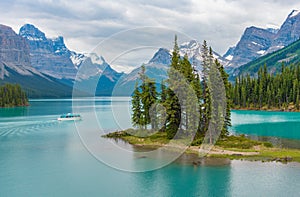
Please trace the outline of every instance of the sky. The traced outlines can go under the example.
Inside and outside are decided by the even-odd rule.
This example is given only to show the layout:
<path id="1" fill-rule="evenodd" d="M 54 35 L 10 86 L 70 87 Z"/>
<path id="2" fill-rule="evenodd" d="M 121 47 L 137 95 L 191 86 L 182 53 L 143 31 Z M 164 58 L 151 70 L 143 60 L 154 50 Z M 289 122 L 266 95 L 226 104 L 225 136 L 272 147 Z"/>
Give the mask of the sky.
<path id="1" fill-rule="evenodd" d="M 188 38 L 192 38 L 201 41 L 205 39 L 212 48 L 220 54 L 224 54 L 230 46 L 234 46 L 238 42 L 246 27 L 253 26 L 264 28 L 273 27 L 279 28 L 290 12 L 294 9 L 300 9 L 300 1 L 290 0 L 203 0 L 174 0 L 170 1 L 154 0 L 54 0 L 0 0 L 0 23 L 11 27 L 18 33 L 20 27 L 24 24 L 29 23 L 35 25 L 49 37 L 63 36 L 66 44 L 69 49 L 77 52 L 90 52 L 100 47 L 104 40 L 107 47 L 110 42 L 110 38 L 119 38 L 112 41 L 115 48 L 120 48 L 116 44 L 115 40 L 119 40 L 130 45 L 138 39 L 145 39 L 147 44 L 154 42 L 158 37 L 157 33 L 162 30 L 166 33 L 184 35 Z M 125 37 L 122 33 L 133 31 L 134 36 L 137 28 L 152 27 L 152 31 L 148 28 L 146 28 L 149 34 L 147 38 L 140 36 L 137 37 L 133 36 Z M 115 62 L 115 68 L 120 71 L 127 71 L 123 64 Z M 120 57 L 120 51 L 111 55 L 110 62 L 113 62 L 117 56 Z M 158 47 L 157 42 L 153 45 L 148 45 L 144 47 L 149 54 L 148 49 Z M 135 49 L 141 47 L 135 45 Z M 137 65 L 129 65 L 129 67 L 133 67 Z M 156 33 L 150 35 L 151 31 Z M 126 53 L 126 49 L 121 55 Z M 169 36 L 173 38 L 174 34 Z M 108 58 L 103 55 L 106 60 Z"/>

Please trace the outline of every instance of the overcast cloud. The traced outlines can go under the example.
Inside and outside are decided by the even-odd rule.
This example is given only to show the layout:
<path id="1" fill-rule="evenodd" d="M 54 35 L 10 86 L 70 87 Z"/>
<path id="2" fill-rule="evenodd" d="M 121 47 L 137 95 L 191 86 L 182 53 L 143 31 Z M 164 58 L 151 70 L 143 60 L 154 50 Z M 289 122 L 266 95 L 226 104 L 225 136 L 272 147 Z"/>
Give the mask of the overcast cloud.
<path id="1" fill-rule="evenodd" d="M 233 46 L 237 43 L 246 27 L 251 26 L 255 26 L 264 28 L 271 27 L 279 27 L 293 9 L 300 9 L 300 2 L 293 0 L 223 0 L 174 0 L 170 1 L 154 0 L 150 1 L 146 0 L 84 0 L 0 0 L 0 23 L 10 26 L 17 32 L 22 25 L 26 23 L 33 24 L 46 33 L 46 37 L 56 37 L 61 34 L 65 39 L 66 45 L 72 50 L 79 52 L 88 52 L 95 48 L 98 43 L 108 37 L 120 31 L 135 28 L 146 26 L 151 26 L 167 28 L 184 33 L 200 41 L 206 39 L 213 49 L 221 54 L 225 53 L 229 46 Z"/>

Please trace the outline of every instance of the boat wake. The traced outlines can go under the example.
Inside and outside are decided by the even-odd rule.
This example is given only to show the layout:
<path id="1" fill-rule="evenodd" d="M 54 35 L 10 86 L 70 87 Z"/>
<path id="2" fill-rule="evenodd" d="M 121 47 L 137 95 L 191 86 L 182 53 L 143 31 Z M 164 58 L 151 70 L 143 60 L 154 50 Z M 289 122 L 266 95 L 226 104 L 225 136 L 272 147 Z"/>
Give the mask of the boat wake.
<path id="1" fill-rule="evenodd" d="M 9 118 L 3 122 L 0 122 L 0 138 L 5 137 L 10 137 L 21 136 L 33 133 L 42 132 L 48 129 L 49 128 L 53 127 L 58 124 L 59 124 L 57 120 L 54 119 L 57 117 L 51 116 L 49 116 L 40 118 L 40 116 L 38 121 L 34 117 L 24 118 Z"/>

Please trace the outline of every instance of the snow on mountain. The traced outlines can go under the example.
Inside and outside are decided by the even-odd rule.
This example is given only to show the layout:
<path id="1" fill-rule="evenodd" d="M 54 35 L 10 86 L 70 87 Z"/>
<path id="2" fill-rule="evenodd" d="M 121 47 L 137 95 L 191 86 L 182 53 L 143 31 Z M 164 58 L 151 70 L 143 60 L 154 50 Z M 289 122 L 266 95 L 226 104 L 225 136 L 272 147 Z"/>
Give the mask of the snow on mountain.
<path id="1" fill-rule="evenodd" d="M 228 66 L 232 68 L 240 66 L 269 53 L 279 50 L 290 44 L 294 42 L 300 38 L 300 10 L 293 10 L 288 16 L 285 21 L 281 26 L 280 29 L 273 27 L 265 29 L 254 27 L 248 27 L 234 49 L 230 48 L 227 52 L 223 57 L 229 61 Z"/>
<path id="2" fill-rule="evenodd" d="M 235 47 L 231 47 L 223 57 L 229 60 L 228 67 L 238 67 L 264 54 L 263 51 L 267 51 L 270 47 L 275 36 L 275 34 L 267 30 L 260 28 L 258 28 L 253 26 L 246 28 L 246 29 L 240 40 L 236 46 Z"/>
<path id="3" fill-rule="evenodd" d="M 288 16 L 280 28 L 280 29 L 276 35 L 272 43 L 271 49 L 268 50 L 268 53 L 272 52 L 278 48 L 279 48 L 282 46 L 287 46 L 293 42 L 297 41 L 300 37 L 300 12 L 297 10 L 293 10 Z"/>
<path id="4" fill-rule="evenodd" d="M 87 57 L 83 54 L 72 52 L 71 53 L 70 58 L 73 64 L 77 70 L 78 70 L 78 69 L 82 62 L 86 60 Z"/>
<path id="5" fill-rule="evenodd" d="M 149 62 L 145 65 L 146 71 L 146 75 L 150 78 L 155 79 L 156 83 L 159 83 L 164 80 L 167 79 L 169 66 L 170 66 L 172 49 L 160 48 L 153 56 Z M 195 40 L 191 40 L 191 41 L 183 43 L 179 45 L 179 53 L 182 58 L 186 53 L 189 59 L 189 60 L 198 72 L 201 73 L 202 68 L 201 65 L 202 58 L 201 55 L 201 46 L 202 46 L 199 42 Z M 128 74 L 122 76 L 116 85 L 115 94 L 119 95 L 123 95 L 130 96 L 134 88 L 136 82 L 140 82 L 139 77 L 141 71 L 141 67 L 138 67 Z M 218 59 L 222 64 L 229 62 L 217 53 L 213 51 L 213 56 Z"/>
<path id="6" fill-rule="evenodd" d="M 293 10 L 288 17 L 290 18 L 297 17 L 295 16 L 299 15 L 300 11 L 298 10 Z"/>
<path id="7" fill-rule="evenodd" d="M 33 25 L 29 24 L 26 24 L 24 25 L 20 28 L 19 35 L 27 39 L 32 41 L 36 41 L 47 40 L 47 39 L 44 33 L 42 32 L 37 28 Z"/>
<path id="8" fill-rule="evenodd" d="M 265 54 L 266 50 L 261 50 L 257 52 L 257 54 L 262 55 L 264 55 Z"/>
<path id="9" fill-rule="evenodd" d="M 229 61 L 231 61 L 233 59 L 234 55 L 235 46 L 232 47 L 231 46 L 223 56 L 223 58 L 224 58 Z"/>
<path id="10" fill-rule="evenodd" d="M 21 75 L 33 76 L 34 74 L 44 78 L 48 78 L 39 72 L 35 69 L 31 67 L 30 62 L 30 52 L 28 44 L 25 39 L 14 32 L 12 28 L 4 25 L 0 25 L 0 78 L 3 79 L 10 76 L 10 72 L 6 69 L 9 69 Z"/>
<path id="11" fill-rule="evenodd" d="M 68 49 L 65 44 L 62 36 L 59 36 L 56 38 L 51 39 L 46 37 L 44 33 L 34 26 L 30 24 L 26 24 L 20 28 L 19 34 L 27 40 L 29 44 L 31 57 L 30 62 L 32 66 L 41 72 L 51 76 L 58 79 L 65 79 L 73 81 L 75 78 L 80 67 L 84 64 L 87 71 L 82 71 L 80 78 L 83 79 L 87 79 L 90 77 L 94 77 L 103 73 L 110 79 L 113 81 L 119 76 L 119 73 L 113 70 L 105 61 L 103 57 L 98 55 L 94 53 L 84 54 L 77 53 Z M 106 72 L 103 71 L 107 68 Z"/>
<path id="12" fill-rule="evenodd" d="M 226 60 L 231 61 L 232 60 L 234 56 L 232 55 L 227 55 L 225 58 Z"/>
<path id="13" fill-rule="evenodd" d="M 87 53 L 89 54 L 84 54 L 89 58 L 90 58 L 92 63 L 95 64 L 102 65 L 105 61 L 103 57 L 101 56 L 99 56 L 95 53 Z"/>

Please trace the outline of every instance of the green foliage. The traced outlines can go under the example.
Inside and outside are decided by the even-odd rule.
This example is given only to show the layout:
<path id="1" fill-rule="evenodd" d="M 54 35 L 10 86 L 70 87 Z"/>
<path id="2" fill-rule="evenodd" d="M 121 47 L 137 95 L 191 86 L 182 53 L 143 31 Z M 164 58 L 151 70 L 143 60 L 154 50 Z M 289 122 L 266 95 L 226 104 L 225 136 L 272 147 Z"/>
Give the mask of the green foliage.
<path id="1" fill-rule="evenodd" d="M 262 145 L 262 142 L 252 140 L 247 138 L 243 136 L 228 136 L 223 138 L 222 138 L 215 144 L 218 146 L 220 146 L 224 148 L 233 148 L 244 149 L 248 149 L 253 148 L 253 147 L 258 145 Z"/>
<path id="2" fill-rule="evenodd" d="M 263 145 L 268 148 L 272 148 L 273 146 L 273 144 L 269 142 L 263 142 Z"/>
<path id="3" fill-rule="evenodd" d="M 145 74 L 145 67 L 143 64 L 142 68 L 142 72 L 140 73 L 140 77 L 142 81 L 142 83 L 140 87 L 138 87 L 138 83 L 136 83 L 135 89 L 132 96 L 132 111 L 133 109 L 132 119 L 133 125 L 140 128 L 147 129 L 147 124 L 148 126 L 151 122 L 151 128 L 152 130 L 156 130 L 158 125 L 157 124 L 157 115 L 154 110 L 152 110 L 153 105 L 157 102 L 157 93 L 155 83 L 156 82 L 148 78 Z"/>
<path id="4" fill-rule="evenodd" d="M 147 127 L 151 124 L 151 130 L 156 131 L 165 132 L 168 139 L 173 139 L 175 135 L 179 138 L 184 137 L 187 139 L 194 139 L 193 144 L 198 144 L 203 141 L 204 134 L 208 131 L 209 124 L 214 126 L 210 128 L 210 132 L 220 131 L 224 137 L 228 134 L 227 128 L 230 126 L 230 106 L 231 108 L 230 95 L 231 85 L 228 81 L 228 76 L 223 67 L 213 56 L 212 49 L 207 47 L 205 40 L 202 48 L 203 68 L 203 83 L 200 82 L 199 72 L 190 62 L 187 55 L 180 57 L 177 41 L 177 37 L 175 36 L 174 46 L 172 54 L 172 58 L 168 74 L 168 78 L 165 82 L 161 82 L 161 91 L 160 95 L 156 92 L 155 81 L 148 78 L 145 74 L 145 67 L 143 66 L 140 74 L 140 78 L 142 82 L 140 87 L 136 86 L 132 98 L 132 107 L 133 111 L 132 120 L 133 124 L 141 130 L 147 131 Z M 210 140 L 211 144 L 216 140 Z M 211 133 L 217 137 L 216 133 Z M 226 106 L 223 110 L 222 106 Z M 191 134 L 197 134 L 194 136 Z"/>
<path id="5" fill-rule="evenodd" d="M 266 63 L 264 66 L 259 69 L 257 78 L 251 78 L 250 75 L 242 76 L 237 77 L 234 84 L 231 89 L 231 95 L 233 102 L 233 107 L 238 108 L 270 109 L 274 108 L 284 110 L 290 110 L 289 107 L 295 109 L 299 110 L 299 100 L 300 86 L 299 82 L 300 78 L 300 64 L 287 66 L 282 65 L 281 72 L 276 75 L 272 75 L 268 72 Z"/>
<path id="6" fill-rule="evenodd" d="M 26 96 L 25 92 L 23 92 L 19 84 L 6 84 L 0 87 L 0 107 L 10 107 L 21 106 L 25 106 L 29 105 L 27 96 Z"/>
<path id="7" fill-rule="evenodd" d="M 138 83 L 136 83 L 134 93 L 133 91 L 132 100 L 132 109 L 133 113 L 131 118 L 132 120 L 133 126 L 139 127 L 143 124 L 142 120 L 144 120 L 140 117 L 142 117 L 142 113 L 141 98 L 140 99 L 141 95 L 139 94 L 141 94 L 138 87 Z"/>

